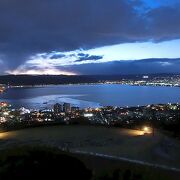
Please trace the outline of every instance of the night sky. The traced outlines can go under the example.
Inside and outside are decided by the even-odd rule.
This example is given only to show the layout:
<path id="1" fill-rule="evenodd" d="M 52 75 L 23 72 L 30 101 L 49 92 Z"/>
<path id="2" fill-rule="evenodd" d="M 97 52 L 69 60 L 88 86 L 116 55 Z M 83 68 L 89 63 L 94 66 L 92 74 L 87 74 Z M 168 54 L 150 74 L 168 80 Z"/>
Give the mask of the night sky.
<path id="1" fill-rule="evenodd" d="M 0 0 L 0 74 L 64 74 L 69 75 L 74 74 L 117 74 L 150 73 L 180 73 L 180 0 Z"/>

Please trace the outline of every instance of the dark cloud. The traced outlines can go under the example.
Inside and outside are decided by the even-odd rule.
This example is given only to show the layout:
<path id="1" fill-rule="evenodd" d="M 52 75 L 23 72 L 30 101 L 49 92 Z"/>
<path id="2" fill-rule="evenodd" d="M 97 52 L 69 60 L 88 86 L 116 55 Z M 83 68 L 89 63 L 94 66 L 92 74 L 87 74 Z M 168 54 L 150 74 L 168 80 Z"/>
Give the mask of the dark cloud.
<path id="1" fill-rule="evenodd" d="M 135 18 L 137 16 L 130 5 L 124 0 L 97 0 L 75 0 L 55 0 L 51 1 L 47 0 L 33 0 L 29 1 L 19 0 L 0 0 L 0 53 L 6 56 L 5 60 L 10 62 L 9 64 L 16 67 L 30 56 L 36 53 L 46 52 L 54 50 L 65 51 L 73 50 L 79 48 L 89 48 L 102 45 L 120 42 L 123 42 L 125 39 L 129 39 L 129 33 L 127 33 L 127 29 L 134 28 L 130 36 L 134 36 L 135 27 L 139 20 Z M 113 37 L 114 33 L 121 33 L 120 37 Z"/>
<path id="2" fill-rule="evenodd" d="M 78 54 L 79 57 L 84 57 L 85 56 L 89 54 L 79 53 Z"/>
<path id="3" fill-rule="evenodd" d="M 149 23 L 150 28 L 155 40 L 161 40 L 159 41 L 166 40 L 180 38 L 180 23 L 179 19 L 180 15 L 180 3 L 178 6 L 162 7 L 158 8 L 153 10 L 148 13 Z"/>
<path id="4" fill-rule="evenodd" d="M 63 54 L 53 54 L 55 55 L 51 55 L 50 58 L 51 59 L 58 59 L 66 56 Z"/>
<path id="5" fill-rule="evenodd" d="M 139 41 L 145 41 L 151 39 L 158 40 L 156 41 L 176 38 L 180 38 L 180 25 L 179 16 L 180 18 L 179 6 L 173 7 L 160 7 L 151 11 L 144 15 L 140 15 L 138 11 L 135 10 L 134 5 L 131 0 L 60 0 L 31 0 L 27 1 L 23 0 L 0 0 L 0 55 L 2 55 L 4 63 L 11 69 L 13 69 L 20 65 L 34 54 L 55 51 L 69 51 L 81 48 L 87 49 L 99 46 L 109 45 L 119 43 Z M 93 58 L 97 59 L 101 57 L 94 56 Z M 55 59 L 59 57 L 55 56 L 51 59 Z"/>
<path id="6" fill-rule="evenodd" d="M 93 75 L 100 74 L 137 74 L 156 73 L 180 73 L 180 59 L 144 59 L 146 60 L 126 61 L 116 61 L 101 63 L 85 64 L 69 66 L 64 69 L 68 71 L 74 70 L 74 72 L 78 72 L 81 74 L 88 74 L 86 75 L 95 74 Z"/>
<path id="7" fill-rule="evenodd" d="M 78 62 L 90 60 L 99 60 L 103 58 L 103 56 L 93 55 L 86 54 L 82 53 L 80 53 L 79 52 L 78 57 L 79 55 L 78 60 L 75 61 Z"/>

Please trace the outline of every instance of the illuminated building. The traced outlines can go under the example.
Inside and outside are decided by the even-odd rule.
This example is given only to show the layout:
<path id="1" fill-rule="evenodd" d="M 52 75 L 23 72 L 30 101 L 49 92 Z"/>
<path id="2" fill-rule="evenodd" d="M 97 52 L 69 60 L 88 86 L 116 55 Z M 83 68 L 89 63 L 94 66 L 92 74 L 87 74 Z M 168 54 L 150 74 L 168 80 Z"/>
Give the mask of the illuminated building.
<path id="1" fill-rule="evenodd" d="M 63 111 L 67 113 L 71 111 L 71 107 L 70 103 L 64 103 L 63 106 Z"/>
<path id="2" fill-rule="evenodd" d="M 79 111 L 79 107 L 71 107 L 71 110 L 72 112 Z"/>
<path id="3" fill-rule="evenodd" d="M 57 102 L 54 106 L 54 113 L 57 114 L 61 113 L 62 111 L 62 105 L 58 103 Z"/>

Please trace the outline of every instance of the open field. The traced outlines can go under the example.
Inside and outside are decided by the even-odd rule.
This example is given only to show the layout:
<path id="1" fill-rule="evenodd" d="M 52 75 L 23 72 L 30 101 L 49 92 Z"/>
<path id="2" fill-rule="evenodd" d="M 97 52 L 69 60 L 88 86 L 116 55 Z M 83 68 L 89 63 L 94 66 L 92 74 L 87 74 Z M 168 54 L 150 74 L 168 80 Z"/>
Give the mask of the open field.
<path id="1" fill-rule="evenodd" d="M 137 160 L 154 164 L 167 165 L 165 166 L 180 168 L 180 142 L 164 135 L 159 132 L 156 132 L 154 137 L 150 135 L 143 136 L 141 131 L 125 129 L 115 128 L 98 127 L 90 126 L 53 126 L 51 127 L 44 127 L 34 128 L 8 132 L 0 133 L 0 148 L 3 149 L 15 145 L 26 145 L 30 144 L 41 145 L 49 145 L 72 151 L 77 151 L 91 152 L 109 155 L 114 155 L 112 156 L 127 158 L 131 160 Z"/>

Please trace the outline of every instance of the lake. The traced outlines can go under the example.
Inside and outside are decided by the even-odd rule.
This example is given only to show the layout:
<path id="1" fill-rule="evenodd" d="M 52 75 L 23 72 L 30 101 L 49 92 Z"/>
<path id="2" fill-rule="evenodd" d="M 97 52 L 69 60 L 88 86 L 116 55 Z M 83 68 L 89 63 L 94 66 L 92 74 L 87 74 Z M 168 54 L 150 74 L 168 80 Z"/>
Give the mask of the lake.
<path id="1" fill-rule="evenodd" d="M 0 101 L 6 101 L 10 103 L 14 108 L 18 108 L 22 107 L 33 109 L 38 109 L 51 108 L 55 103 L 59 103 L 68 102 L 75 106 L 78 106 L 82 108 L 90 107 L 111 106 L 122 106 L 120 107 L 129 106 L 146 105 L 150 104 L 167 103 L 175 103 L 180 102 L 180 88 L 176 87 L 164 87 L 142 86 L 136 86 L 113 84 L 98 84 L 96 85 L 59 85 L 55 86 L 35 87 L 13 88 L 9 88 L 5 93 L 0 95 Z"/>

